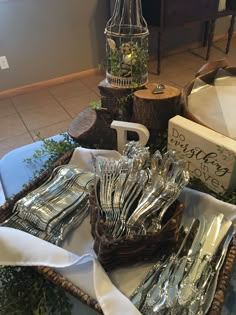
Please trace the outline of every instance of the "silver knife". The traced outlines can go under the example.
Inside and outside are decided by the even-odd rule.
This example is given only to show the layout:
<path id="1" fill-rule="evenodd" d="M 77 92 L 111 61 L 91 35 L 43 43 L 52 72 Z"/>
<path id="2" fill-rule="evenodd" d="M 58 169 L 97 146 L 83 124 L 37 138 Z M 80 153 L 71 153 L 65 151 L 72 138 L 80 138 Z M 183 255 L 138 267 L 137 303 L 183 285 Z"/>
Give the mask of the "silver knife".
<path id="1" fill-rule="evenodd" d="M 226 221 L 221 228 L 221 224 L 224 217 L 223 214 L 220 214 L 214 218 L 210 226 L 198 255 L 189 272 L 187 276 L 182 280 L 180 299 L 180 304 L 184 304 L 191 299 L 197 282 L 201 276 L 207 264 L 215 253 L 223 238 L 227 232 L 232 223 L 231 221 Z"/>

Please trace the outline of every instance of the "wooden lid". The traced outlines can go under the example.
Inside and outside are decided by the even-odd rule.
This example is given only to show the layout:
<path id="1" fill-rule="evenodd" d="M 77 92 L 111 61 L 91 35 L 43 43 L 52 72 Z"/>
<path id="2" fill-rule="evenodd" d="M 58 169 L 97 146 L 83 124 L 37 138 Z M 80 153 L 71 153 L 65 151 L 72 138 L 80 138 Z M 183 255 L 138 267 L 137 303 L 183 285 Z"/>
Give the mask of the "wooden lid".
<path id="1" fill-rule="evenodd" d="M 139 90 L 134 93 L 135 96 L 139 98 L 153 100 L 160 100 L 164 99 L 175 98 L 180 96 L 180 91 L 179 89 L 172 86 L 167 85 L 163 85 L 165 86 L 164 93 L 158 94 L 153 94 L 152 92 L 157 86 L 157 84 L 152 83 L 148 83 L 145 87 L 147 88 L 145 89 Z"/>

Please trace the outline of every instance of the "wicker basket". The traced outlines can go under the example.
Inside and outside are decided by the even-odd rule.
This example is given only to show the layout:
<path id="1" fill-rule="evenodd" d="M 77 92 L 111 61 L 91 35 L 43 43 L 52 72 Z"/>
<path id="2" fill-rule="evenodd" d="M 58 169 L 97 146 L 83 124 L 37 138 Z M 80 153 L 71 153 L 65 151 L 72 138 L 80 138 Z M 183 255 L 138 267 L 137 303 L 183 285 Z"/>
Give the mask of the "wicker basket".
<path id="1" fill-rule="evenodd" d="M 91 233 L 94 239 L 94 249 L 98 259 L 103 266 L 105 270 L 109 271 L 118 267 L 129 266 L 135 263 L 143 261 L 144 262 L 156 261 L 157 258 L 174 252 L 179 238 L 179 228 L 182 215 L 183 205 L 176 201 L 168 210 L 164 218 L 163 217 L 164 225 L 161 231 L 162 232 L 150 233 L 144 236 L 134 236 L 124 237 L 114 240 L 112 237 L 106 236 L 107 225 L 100 217 L 94 195 L 91 195 L 90 202 L 91 207 L 90 211 Z"/>
<path id="2" fill-rule="evenodd" d="M 236 237 L 234 237 L 229 247 L 224 264 L 220 272 L 220 273 L 216 290 L 212 304 L 208 312 L 208 315 L 220 315 L 224 301 L 226 290 L 229 284 L 230 279 L 232 272 L 236 259 Z M 95 310 L 102 314 L 101 308 L 98 302 L 87 294 L 74 285 L 51 268 L 38 266 L 39 267 L 33 267 L 40 273 L 56 285 L 59 286 L 67 291 Z M 36 188 L 44 182 L 50 175 L 53 169 L 58 166 L 68 163 L 72 155 L 73 151 L 67 153 L 60 159 L 49 169 L 41 174 L 38 178 L 34 180 L 23 188 L 21 191 L 8 200 L 4 205 L 0 207 L 0 222 L 2 222 L 11 215 L 15 202 L 22 198 L 31 191 Z"/>
<path id="3" fill-rule="evenodd" d="M 216 61 L 205 64 L 200 70 L 196 73 L 195 78 L 198 78 L 202 80 L 208 84 L 212 84 L 213 81 L 217 72 L 220 68 L 223 68 L 233 75 L 236 76 L 236 67 L 231 67 L 226 59 L 222 59 Z M 194 79 L 190 82 L 183 88 L 182 93 L 183 112 L 183 116 L 199 124 L 209 128 L 209 127 L 193 115 L 189 109 L 188 104 L 188 97 L 190 94 L 194 85 L 195 81 L 195 79 Z"/>

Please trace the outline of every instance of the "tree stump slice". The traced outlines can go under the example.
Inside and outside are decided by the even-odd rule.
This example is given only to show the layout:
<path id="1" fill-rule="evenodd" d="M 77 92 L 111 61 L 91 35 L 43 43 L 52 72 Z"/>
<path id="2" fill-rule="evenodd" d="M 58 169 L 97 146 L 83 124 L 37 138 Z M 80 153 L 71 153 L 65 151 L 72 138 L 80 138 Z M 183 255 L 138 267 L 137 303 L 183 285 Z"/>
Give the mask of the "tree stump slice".
<path id="1" fill-rule="evenodd" d="M 70 124 L 68 132 L 71 137 L 82 145 L 97 147 L 105 149 L 112 149 L 116 148 L 116 131 L 110 127 L 113 120 L 130 121 L 132 117 L 132 97 L 129 97 L 132 90 L 127 88 L 116 88 L 112 86 L 104 80 L 99 83 L 98 87 L 101 95 L 101 110 L 94 110 L 89 107 L 75 117 Z"/>
<path id="2" fill-rule="evenodd" d="M 112 116 L 114 121 L 115 120 L 130 121 L 132 117 L 132 99 L 131 97 L 129 98 L 132 92 L 132 88 L 121 88 L 115 87 L 110 84 L 105 80 L 104 80 L 99 83 L 98 87 L 100 92 L 101 98 L 101 103 L 102 107 L 107 109 Z"/>
<path id="3" fill-rule="evenodd" d="M 96 114 L 94 110 L 90 107 L 88 107 L 77 115 L 71 122 L 69 126 L 68 131 L 69 135 L 75 140 L 79 140 L 77 139 L 86 132 L 95 124 L 96 118 Z"/>
<path id="4" fill-rule="evenodd" d="M 148 89 L 139 90 L 134 93 L 133 112 L 133 116 L 132 121 L 145 125 L 150 131 L 151 137 L 156 136 L 159 132 L 167 129 L 169 119 L 180 113 L 181 106 L 180 101 L 180 90 L 174 87 L 167 85 L 165 85 L 164 93 L 160 94 L 153 94 L 152 92 L 156 85 L 157 84 L 147 84 L 146 87 Z"/>
<path id="5" fill-rule="evenodd" d="M 77 115 L 72 121 L 70 125 L 68 130 L 68 134 L 77 142 L 82 145 L 93 147 L 97 147 L 105 149 L 114 149 L 116 146 L 116 134 L 115 130 L 110 128 L 110 125 L 113 120 L 111 113 L 107 110 L 94 110 L 89 107 Z"/>

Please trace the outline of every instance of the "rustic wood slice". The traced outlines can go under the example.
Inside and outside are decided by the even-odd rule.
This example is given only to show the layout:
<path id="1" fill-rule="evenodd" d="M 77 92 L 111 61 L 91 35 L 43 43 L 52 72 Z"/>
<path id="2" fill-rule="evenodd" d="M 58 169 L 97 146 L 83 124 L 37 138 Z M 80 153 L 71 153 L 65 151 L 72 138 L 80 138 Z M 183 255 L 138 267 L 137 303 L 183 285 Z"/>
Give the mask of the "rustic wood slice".
<path id="1" fill-rule="evenodd" d="M 113 149 L 116 144 L 116 130 L 109 128 L 113 120 L 113 116 L 107 109 L 97 110 L 96 111 L 89 107 L 77 115 L 72 121 L 70 125 L 68 130 L 68 134 L 76 141 L 80 144 L 86 146 L 94 147 L 98 147 L 104 149 Z"/>
<path id="2" fill-rule="evenodd" d="M 167 85 L 165 85 L 164 93 L 160 94 L 153 94 L 154 87 L 155 89 L 157 84 L 147 84 L 146 87 L 148 89 L 139 90 L 134 93 L 133 114 L 132 121 L 143 124 L 148 128 L 151 133 L 151 136 L 155 136 L 159 131 L 167 130 L 169 119 L 180 113 L 180 90 L 174 87 Z"/>
<path id="3" fill-rule="evenodd" d="M 94 110 L 92 108 L 88 107 L 77 115 L 72 121 L 69 126 L 68 132 L 71 137 L 76 140 L 85 132 L 87 132 L 94 124 L 96 120 L 96 114 Z"/>
<path id="4" fill-rule="evenodd" d="M 69 128 L 68 132 L 70 136 L 80 144 L 86 146 L 94 147 L 98 147 L 104 149 L 111 149 L 116 147 L 116 130 L 109 128 L 113 120 L 113 116 L 107 109 L 97 110 L 96 111 L 90 108 L 86 109 L 88 110 L 82 112 L 78 114 L 72 122 Z"/>

